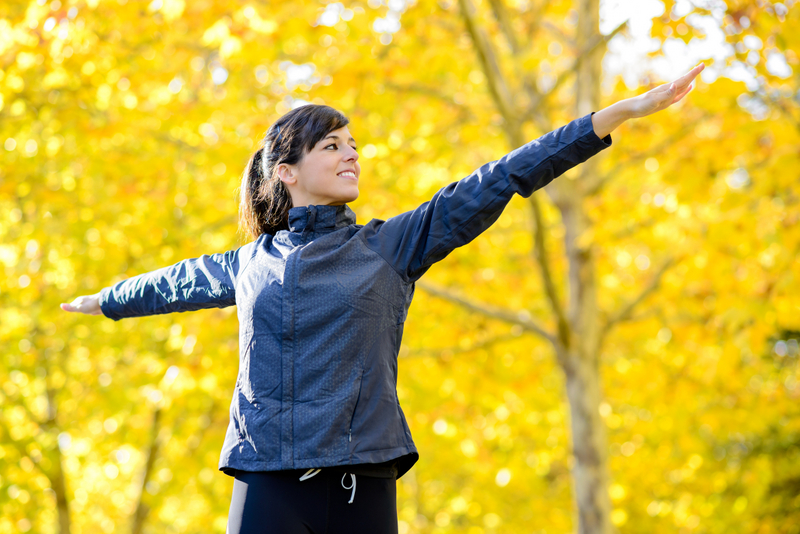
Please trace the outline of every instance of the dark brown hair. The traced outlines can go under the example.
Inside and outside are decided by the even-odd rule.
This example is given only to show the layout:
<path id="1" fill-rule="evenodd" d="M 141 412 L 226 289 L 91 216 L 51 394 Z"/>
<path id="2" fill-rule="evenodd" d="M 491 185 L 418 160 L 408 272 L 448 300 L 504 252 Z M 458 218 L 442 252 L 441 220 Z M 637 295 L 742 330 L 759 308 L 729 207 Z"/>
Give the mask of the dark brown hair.
<path id="1" fill-rule="evenodd" d="M 278 165 L 282 163 L 293 165 L 299 162 L 330 132 L 346 126 L 350 121 L 346 116 L 334 108 L 324 105 L 306 104 L 291 110 L 276 121 L 266 133 L 259 146 L 248 162 L 242 177 L 239 205 L 239 230 L 245 238 L 255 239 L 265 233 L 274 235 L 277 231 L 288 229 L 288 212 L 293 207 L 291 197 L 288 190 L 275 171 Z"/>

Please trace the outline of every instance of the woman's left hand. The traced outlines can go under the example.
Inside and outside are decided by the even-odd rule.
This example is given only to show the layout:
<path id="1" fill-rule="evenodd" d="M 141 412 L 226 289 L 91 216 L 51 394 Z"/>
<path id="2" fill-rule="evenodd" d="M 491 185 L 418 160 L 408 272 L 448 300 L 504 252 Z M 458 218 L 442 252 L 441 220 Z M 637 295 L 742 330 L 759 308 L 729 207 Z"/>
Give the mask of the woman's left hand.
<path id="1" fill-rule="evenodd" d="M 664 109 L 678 102 L 692 90 L 692 83 L 696 77 L 704 69 L 705 65 L 701 63 L 676 80 L 670 83 L 663 84 L 645 93 L 629 99 L 627 101 L 630 118 L 637 118 L 644 117 Z"/>

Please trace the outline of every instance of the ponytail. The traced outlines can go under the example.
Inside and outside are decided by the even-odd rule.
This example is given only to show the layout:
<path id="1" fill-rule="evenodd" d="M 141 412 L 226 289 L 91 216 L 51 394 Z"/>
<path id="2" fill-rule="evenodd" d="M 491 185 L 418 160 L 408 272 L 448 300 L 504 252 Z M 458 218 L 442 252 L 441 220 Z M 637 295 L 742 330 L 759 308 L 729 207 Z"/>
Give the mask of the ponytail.
<path id="1" fill-rule="evenodd" d="M 281 127 L 277 127 L 277 142 L 273 143 L 266 137 L 263 144 L 251 157 L 247 164 L 243 174 L 240 192 L 239 220 L 240 232 L 247 238 L 254 239 L 264 233 L 273 235 L 281 230 L 288 230 L 288 213 L 292 206 L 292 201 L 288 190 L 275 171 L 278 163 L 281 159 L 280 154 L 277 150 L 268 150 L 274 146 L 279 149 L 280 139 L 279 132 Z"/>
<path id="2" fill-rule="evenodd" d="M 239 213 L 239 231 L 245 238 L 254 239 L 265 233 L 273 235 L 282 230 L 288 230 L 288 214 L 293 205 L 291 196 L 286 186 L 280 179 L 276 171 L 277 166 L 282 163 L 293 165 L 298 164 L 309 151 L 330 132 L 346 126 L 350 121 L 340 112 L 326 105 L 305 104 L 290 111 L 280 118 L 266 134 L 260 146 L 251 156 L 244 171 L 240 188 Z"/>

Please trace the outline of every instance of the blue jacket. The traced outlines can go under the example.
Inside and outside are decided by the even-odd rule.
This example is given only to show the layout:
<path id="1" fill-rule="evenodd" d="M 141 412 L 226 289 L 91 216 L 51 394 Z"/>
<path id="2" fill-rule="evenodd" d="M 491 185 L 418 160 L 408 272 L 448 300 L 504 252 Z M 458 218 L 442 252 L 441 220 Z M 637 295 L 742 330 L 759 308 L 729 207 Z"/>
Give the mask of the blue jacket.
<path id="1" fill-rule="evenodd" d="M 114 319 L 238 305 L 240 366 L 230 408 L 230 420 L 219 461 L 220 470 L 268 471 L 397 461 L 398 477 L 406 473 L 419 457 L 396 393 L 397 357 L 416 280 L 454 249 L 473 240 L 496 220 L 515 193 L 525 197 L 612 144 L 610 135 L 601 140 L 593 131 L 591 113 L 518 148 L 498 160 L 487 163 L 459 181 L 446 186 L 417 208 L 384 221 L 376 219 L 359 226 L 349 206 L 312 205 L 292 208 L 289 213 L 289 230 L 262 236 L 238 249 L 181 261 L 173 265 L 127 279 L 100 291 L 100 306 L 105 316 Z"/>

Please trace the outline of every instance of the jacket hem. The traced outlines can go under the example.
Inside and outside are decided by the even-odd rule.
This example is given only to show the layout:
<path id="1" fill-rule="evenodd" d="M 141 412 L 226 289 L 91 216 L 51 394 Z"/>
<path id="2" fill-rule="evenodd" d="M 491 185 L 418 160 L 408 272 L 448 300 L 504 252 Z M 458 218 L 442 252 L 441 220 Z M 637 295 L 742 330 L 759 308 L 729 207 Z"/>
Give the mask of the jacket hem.
<path id="1" fill-rule="evenodd" d="M 399 447 L 400 448 L 380 449 L 361 452 L 351 457 L 338 455 L 313 458 L 305 458 L 294 462 L 292 469 L 319 468 L 370 463 L 381 463 L 392 460 L 398 459 L 398 479 L 418 461 L 419 455 L 415 448 Z M 281 471 L 286 470 L 279 459 L 270 461 L 258 460 L 239 461 L 229 458 L 227 462 L 220 464 L 218 469 L 227 475 L 234 476 L 235 471 Z"/>

